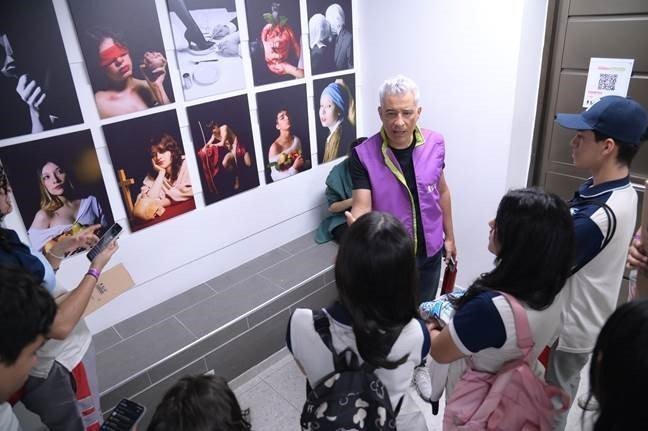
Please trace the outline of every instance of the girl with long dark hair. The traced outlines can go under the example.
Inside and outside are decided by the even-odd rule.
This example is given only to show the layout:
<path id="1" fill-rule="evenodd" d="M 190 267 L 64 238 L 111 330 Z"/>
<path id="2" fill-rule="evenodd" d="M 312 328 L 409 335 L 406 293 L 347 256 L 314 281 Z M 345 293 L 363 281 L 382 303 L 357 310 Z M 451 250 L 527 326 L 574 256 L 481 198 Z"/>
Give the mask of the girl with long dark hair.
<path id="1" fill-rule="evenodd" d="M 624 304 L 613 313 L 603 327 L 598 337 L 592 354 L 589 374 L 590 384 L 590 393 L 584 408 L 597 410 L 593 431 L 629 431 L 645 429 L 648 422 L 648 411 L 646 407 L 648 397 L 644 394 L 648 380 L 648 300 L 644 299 Z M 598 408 L 593 406 L 598 403 Z"/>
<path id="2" fill-rule="evenodd" d="M 489 222 L 490 230 L 488 249 L 496 256 L 495 267 L 489 272 L 482 274 L 455 303 L 456 313 L 448 325 L 442 329 L 434 324 L 430 324 L 430 333 L 432 340 L 431 355 L 438 363 L 450 363 L 446 388 L 446 397 L 450 397 L 456 383 L 468 366 L 465 357 L 470 357 L 473 369 L 495 373 L 507 362 L 522 356 L 518 347 L 512 308 L 500 292 L 504 292 L 514 297 L 525 308 L 534 342 L 533 356 L 537 357 L 544 347 L 551 344 L 561 321 L 562 299 L 560 293 L 572 267 L 574 244 L 573 224 L 567 205 L 558 196 L 546 193 L 538 189 L 519 189 L 508 192 L 500 202 L 495 220 Z"/>
<path id="3" fill-rule="evenodd" d="M 164 208 L 178 202 L 185 201 L 193 197 L 191 182 L 186 161 L 180 144 L 168 133 L 164 133 L 152 140 L 150 148 L 151 168 L 143 181 L 142 187 L 134 206 L 134 214 L 138 219 L 149 220 L 164 213 Z"/>
<path id="4" fill-rule="evenodd" d="M 370 212 L 357 219 L 349 228 L 340 245 L 335 264 L 335 277 L 339 300 L 324 310 L 329 320 L 333 346 L 338 353 L 350 347 L 362 361 L 376 367 L 375 373 L 387 389 L 394 409 L 410 387 L 414 368 L 420 364 L 429 351 L 429 335 L 422 321 L 417 318 L 418 293 L 416 268 L 413 243 L 402 224 L 389 213 Z M 307 378 L 310 385 L 314 387 L 321 379 L 334 370 L 332 355 L 313 327 L 313 310 L 297 308 L 291 317 L 287 337 L 288 346 Z"/>

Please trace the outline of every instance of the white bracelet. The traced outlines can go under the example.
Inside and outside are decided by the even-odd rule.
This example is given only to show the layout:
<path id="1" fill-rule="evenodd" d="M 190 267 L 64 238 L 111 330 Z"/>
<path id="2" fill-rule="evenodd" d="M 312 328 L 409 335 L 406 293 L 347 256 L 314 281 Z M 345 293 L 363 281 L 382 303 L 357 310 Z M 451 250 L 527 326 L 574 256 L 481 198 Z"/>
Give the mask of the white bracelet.
<path id="1" fill-rule="evenodd" d="M 53 252 L 52 253 L 52 249 L 51 249 L 46 253 L 57 259 L 61 260 L 65 259 L 65 255 L 61 256 L 56 254 Z"/>

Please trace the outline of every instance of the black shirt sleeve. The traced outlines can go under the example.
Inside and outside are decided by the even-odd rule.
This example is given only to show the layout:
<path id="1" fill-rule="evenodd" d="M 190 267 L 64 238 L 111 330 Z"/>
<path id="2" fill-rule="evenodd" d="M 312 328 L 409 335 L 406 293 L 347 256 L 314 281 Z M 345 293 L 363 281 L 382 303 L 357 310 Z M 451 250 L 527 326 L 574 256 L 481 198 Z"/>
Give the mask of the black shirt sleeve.
<path id="1" fill-rule="evenodd" d="M 355 149 L 351 153 L 349 157 L 349 169 L 353 185 L 353 189 L 365 189 L 372 190 L 370 179 L 367 171 L 361 162 L 357 153 Z"/>

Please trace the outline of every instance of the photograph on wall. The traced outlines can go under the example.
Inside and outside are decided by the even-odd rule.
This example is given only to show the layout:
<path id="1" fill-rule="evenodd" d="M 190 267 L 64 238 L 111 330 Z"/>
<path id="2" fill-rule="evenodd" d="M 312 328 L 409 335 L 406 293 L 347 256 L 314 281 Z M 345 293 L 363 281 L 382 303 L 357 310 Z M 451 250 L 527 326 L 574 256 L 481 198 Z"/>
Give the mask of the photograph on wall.
<path id="1" fill-rule="evenodd" d="M 270 91 L 258 93 L 256 97 L 257 103 L 258 118 L 262 141 L 266 183 L 277 181 L 310 169 L 311 165 L 306 86 L 302 84 Z"/>
<path id="2" fill-rule="evenodd" d="M 77 132 L 0 148 L 0 159 L 5 169 L 32 248 L 46 253 L 60 240 L 84 227 L 95 225 L 102 225 L 96 232 L 99 236 L 114 222 L 96 152 L 90 131 Z"/>
<path id="3" fill-rule="evenodd" d="M 335 71 L 351 69 L 354 63 L 353 56 L 353 44 L 352 11 L 351 0 L 307 0 L 311 70 L 313 75 Z"/>
<path id="4" fill-rule="evenodd" d="M 240 46 L 238 16 L 234 0 L 167 0 L 169 15 L 175 46 L 176 55 L 185 101 L 245 88 L 245 81 Z"/>
<path id="5" fill-rule="evenodd" d="M 67 57 L 53 6 L 50 0 L 3 0 L 0 5 L 0 117 L 2 121 L 0 125 L 0 139 L 39 132 L 82 123 L 83 119 L 71 74 Z"/>
<path id="6" fill-rule="evenodd" d="M 356 139 L 355 74 L 348 74 L 333 77 L 314 80 L 314 104 L 317 126 L 316 130 L 318 158 L 319 164 L 328 162 L 348 154 L 350 144 Z"/>
<path id="7" fill-rule="evenodd" d="M 131 231 L 134 232 L 195 209 L 193 191 L 175 109 L 150 115 L 102 126 L 114 170 L 129 221 Z"/>
<path id="8" fill-rule="evenodd" d="M 174 99 L 166 58 L 154 0 L 68 0 L 99 115 L 102 119 L 140 111 L 156 106 L 172 103 Z"/>
<path id="9" fill-rule="evenodd" d="M 259 180 L 250 117 L 248 100 L 246 95 L 239 96 L 198 105 L 187 108 L 187 112 L 206 205 L 210 204 L 253 188 L 259 186 Z"/>
<path id="10" fill-rule="evenodd" d="M 280 1 L 262 0 L 246 0 L 246 11 L 250 45 L 250 51 L 253 75 L 255 85 L 260 85 L 303 77 L 304 73 L 302 49 L 300 36 L 301 32 L 299 0 L 284 0 Z"/>

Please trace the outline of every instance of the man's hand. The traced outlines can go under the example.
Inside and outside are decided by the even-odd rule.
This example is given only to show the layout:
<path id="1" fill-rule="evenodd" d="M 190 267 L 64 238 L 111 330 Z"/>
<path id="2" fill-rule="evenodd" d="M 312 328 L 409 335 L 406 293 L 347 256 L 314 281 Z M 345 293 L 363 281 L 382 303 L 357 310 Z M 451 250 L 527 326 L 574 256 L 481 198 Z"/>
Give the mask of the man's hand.
<path id="1" fill-rule="evenodd" d="M 44 126 L 40 118 L 40 108 L 45 100 L 46 99 L 46 95 L 36 81 L 31 79 L 24 73 L 18 80 L 16 88 L 16 91 L 23 101 L 28 105 L 30 113 L 30 117 L 32 125 L 32 133 L 40 132 L 44 130 Z"/>
<path id="2" fill-rule="evenodd" d="M 641 235 L 642 230 L 641 226 L 639 230 L 635 235 L 630 245 L 627 260 L 627 266 L 633 268 L 640 268 L 644 270 L 648 270 L 648 254 L 644 246 Z"/>
<path id="3" fill-rule="evenodd" d="M 355 222 L 356 220 L 356 219 L 349 210 L 344 212 L 346 219 L 346 221 L 349 226 Z"/>
<path id="4" fill-rule="evenodd" d="M 444 242 L 445 255 L 446 263 L 451 256 L 456 263 L 457 261 L 457 252 L 454 240 L 446 239 Z"/>
<path id="5" fill-rule="evenodd" d="M 223 38 L 224 37 L 230 34 L 231 30 L 229 26 L 226 24 L 216 24 L 212 32 L 212 38 L 217 39 Z"/>
<path id="6" fill-rule="evenodd" d="M 37 112 L 45 99 L 46 95 L 36 81 L 29 78 L 28 75 L 24 74 L 18 79 L 16 91 L 24 102 L 28 105 L 30 109 Z"/>
<path id="7" fill-rule="evenodd" d="M 100 271 L 104 270 L 103 269 L 110 259 L 119 248 L 117 244 L 116 240 L 112 240 L 105 249 L 94 258 L 91 264 L 91 268 L 94 268 Z"/>

